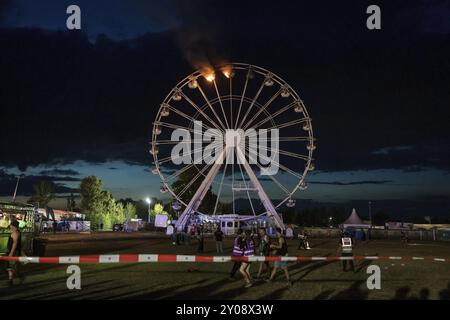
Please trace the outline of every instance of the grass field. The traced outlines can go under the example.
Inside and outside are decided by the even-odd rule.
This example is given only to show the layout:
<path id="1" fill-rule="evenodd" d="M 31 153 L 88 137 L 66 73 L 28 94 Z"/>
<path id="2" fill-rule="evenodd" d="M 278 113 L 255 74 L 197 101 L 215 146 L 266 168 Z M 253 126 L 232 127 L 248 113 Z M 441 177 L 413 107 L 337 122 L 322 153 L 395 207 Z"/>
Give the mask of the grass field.
<path id="1" fill-rule="evenodd" d="M 23 267 L 27 277 L 23 284 L 7 288 L 6 274 L 2 274 L 0 280 L 0 299 L 450 299 L 450 262 L 414 261 L 356 261 L 356 273 L 342 272 L 340 262 L 316 261 L 304 263 L 290 263 L 289 268 L 293 283 L 292 287 L 287 286 L 281 272 L 274 283 L 258 282 L 251 288 L 245 290 L 242 278 L 238 273 L 233 282 L 228 279 L 231 263 L 160 263 L 89 265 L 81 265 L 81 290 L 68 290 L 66 286 L 67 274 L 67 265 L 43 265 L 29 264 Z M 50 241 L 47 250 L 46 256 L 112 253 L 155 253 L 196 254 L 195 240 L 191 246 L 172 246 L 168 239 L 159 238 L 135 239 L 83 241 Z M 376 241 L 358 242 L 354 250 L 356 255 L 434 256 L 439 257 L 450 257 L 450 243 L 436 242 L 417 242 L 406 244 L 395 241 Z M 298 255 L 321 256 L 336 255 L 337 239 L 312 239 L 312 251 L 297 251 L 296 243 L 292 241 L 289 248 L 291 256 Z M 369 264 L 378 264 L 381 269 L 381 290 L 368 290 L 366 284 L 367 277 L 366 270 Z M 215 247 L 213 239 L 206 240 L 204 256 L 214 254 Z M 225 252 L 230 253 L 232 242 L 229 238 L 225 244 Z M 254 272 L 257 266 L 255 262 L 251 267 Z"/>

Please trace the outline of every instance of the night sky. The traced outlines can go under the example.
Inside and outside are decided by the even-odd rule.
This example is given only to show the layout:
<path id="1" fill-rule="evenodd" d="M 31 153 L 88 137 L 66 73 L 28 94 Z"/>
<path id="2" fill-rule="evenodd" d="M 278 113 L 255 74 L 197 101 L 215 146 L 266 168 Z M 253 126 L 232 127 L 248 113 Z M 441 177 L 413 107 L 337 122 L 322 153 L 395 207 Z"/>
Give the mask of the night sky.
<path id="1" fill-rule="evenodd" d="M 25 174 L 19 189 L 19 200 L 29 196 L 36 181 L 44 179 L 54 181 L 61 196 L 77 190 L 80 179 L 88 175 L 97 175 L 116 198 L 142 199 L 147 196 L 162 197 L 159 192 L 159 178 L 149 172 L 152 159 L 148 152 L 152 124 L 159 105 L 167 93 L 176 83 L 203 63 L 244 62 L 262 66 L 279 74 L 302 96 L 313 120 L 318 147 L 315 154 L 317 170 L 308 177 L 310 189 L 297 194 L 297 199 L 325 203 L 371 200 L 388 207 L 397 202 L 396 210 L 420 209 L 423 214 L 437 213 L 450 216 L 450 6 L 448 1 L 182 1 L 169 0 L 157 1 L 132 0 L 128 1 L 0 0 L 0 199 L 10 199 L 14 190 L 16 174 Z M 82 32 L 66 30 L 66 7 L 71 4 L 79 4 L 82 14 Z M 382 29 L 373 31 L 366 29 L 366 7 L 371 4 L 379 4 L 382 15 Z"/>

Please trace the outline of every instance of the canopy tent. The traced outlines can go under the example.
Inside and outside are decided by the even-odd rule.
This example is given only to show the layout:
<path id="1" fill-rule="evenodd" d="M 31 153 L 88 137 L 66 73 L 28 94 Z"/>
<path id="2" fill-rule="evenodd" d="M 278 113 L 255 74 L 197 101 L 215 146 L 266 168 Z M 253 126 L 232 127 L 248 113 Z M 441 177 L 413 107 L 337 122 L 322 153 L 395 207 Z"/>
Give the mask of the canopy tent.
<path id="1" fill-rule="evenodd" d="M 340 226 L 342 228 L 369 228 L 371 227 L 370 224 L 367 224 L 362 221 L 358 215 L 354 207 L 351 214 Z"/>

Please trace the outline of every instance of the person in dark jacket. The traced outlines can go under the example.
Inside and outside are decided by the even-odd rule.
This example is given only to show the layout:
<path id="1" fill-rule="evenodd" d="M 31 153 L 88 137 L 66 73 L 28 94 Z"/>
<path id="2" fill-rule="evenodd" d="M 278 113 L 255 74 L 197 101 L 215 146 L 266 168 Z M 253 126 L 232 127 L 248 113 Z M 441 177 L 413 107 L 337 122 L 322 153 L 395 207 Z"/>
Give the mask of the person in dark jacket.
<path id="1" fill-rule="evenodd" d="M 216 249 L 217 253 L 223 253 L 223 233 L 220 227 L 219 225 L 214 233 L 214 235 L 216 243 Z"/>
<path id="2" fill-rule="evenodd" d="M 259 231 L 259 239 L 258 252 L 259 256 L 266 256 L 264 257 L 270 256 L 270 239 L 267 234 L 265 229 L 262 227 Z M 257 279 L 261 278 L 261 276 L 263 272 L 264 266 L 270 275 L 270 273 L 271 269 L 269 261 L 262 261 L 261 263 L 260 261 L 258 272 L 256 277 Z"/>
<path id="3" fill-rule="evenodd" d="M 254 256 L 255 252 L 255 247 L 253 238 L 252 233 L 250 230 L 246 230 L 245 235 L 243 240 L 244 246 L 244 256 L 247 257 Z M 251 262 L 249 261 L 242 261 L 240 269 L 241 274 L 244 276 L 245 283 L 245 288 L 248 288 L 252 286 L 252 278 L 250 272 L 250 266 Z"/>
<path id="4" fill-rule="evenodd" d="M 239 229 L 237 232 L 237 236 L 234 240 L 232 255 L 232 256 L 239 257 L 244 255 L 244 248 L 245 244 L 243 240 L 244 238 L 243 230 Z M 233 279 L 236 273 L 239 269 L 241 266 L 242 262 L 240 261 L 234 261 L 234 263 L 232 269 L 230 273 L 230 279 Z"/>
<path id="5" fill-rule="evenodd" d="M 202 253 L 204 249 L 204 236 L 203 227 L 202 229 L 201 227 L 197 229 L 197 237 L 198 243 L 197 252 Z"/>

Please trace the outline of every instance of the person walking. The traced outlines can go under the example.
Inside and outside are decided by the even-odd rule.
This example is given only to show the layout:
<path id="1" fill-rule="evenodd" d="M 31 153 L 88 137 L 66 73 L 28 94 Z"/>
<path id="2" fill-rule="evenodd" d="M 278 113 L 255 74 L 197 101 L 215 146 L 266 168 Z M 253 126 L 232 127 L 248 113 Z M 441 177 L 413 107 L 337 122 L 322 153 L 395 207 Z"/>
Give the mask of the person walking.
<path id="1" fill-rule="evenodd" d="M 8 237 L 7 250 L 7 255 L 10 257 L 19 257 L 21 254 L 21 233 L 19 229 L 19 223 L 17 220 L 13 220 L 10 224 L 10 228 L 11 232 L 9 239 Z M 14 278 L 19 278 L 21 283 L 24 281 L 24 275 L 19 272 L 20 261 L 8 261 L 8 265 L 7 269 L 9 278 L 8 279 L 8 283 L 10 287 L 12 287 Z"/>
<path id="2" fill-rule="evenodd" d="M 280 228 L 276 228 L 276 232 L 277 242 L 273 244 L 270 245 L 270 248 L 275 250 L 275 253 L 277 256 L 284 257 L 288 256 L 288 246 L 286 240 L 282 234 L 282 230 Z M 288 286 L 292 286 L 292 281 L 291 283 L 290 278 L 287 266 L 287 262 L 285 261 L 275 261 L 273 269 L 270 278 L 266 281 L 271 282 L 274 278 L 278 269 L 282 269 L 284 272 Z"/>
<path id="3" fill-rule="evenodd" d="M 265 228 L 260 228 L 259 231 L 259 239 L 258 252 L 259 256 L 264 256 L 266 257 L 270 255 L 270 239 L 266 232 Z M 259 267 L 258 272 L 256 278 L 260 279 L 263 272 L 263 268 L 265 267 L 268 272 L 270 277 L 270 273 L 271 269 L 269 261 L 262 261 L 259 263 Z"/>
<path id="4" fill-rule="evenodd" d="M 299 242 L 298 248 L 297 250 L 303 249 L 305 250 L 309 250 L 312 248 L 310 248 L 306 232 L 305 231 L 301 231 L 298 236 Z"/>
<path id="5" fill-rule="evenodd" d="M 214 235 L 216 243 L 216 249 L 217 253 L 223 253 L 223 233 L 220 227 L 219 225 L 214 233 Z"/>
<path id="6" fill-rule="evenodd" d="M 244 239 L 243 229 L 238 229 L 236 238 L 234 240 L 232 255 L 234 257 L 240 257 L 244 255 L 244 244 L 245 246 Z M 234 277 L 236 273 L 240 268 L 242 263 L 242 261 L 238 260 L 240 261 L 234 261 L 234 263 L 232 269 L 230 273 L 230 279 L 234 279 Z"/>
<path id="7" fill-rule="evenodd" d="M 191 236 L 189 231 L 189 227 L 187 224 L 184 228 L 183 239 L 184 245 L 189 246 L 190 246 L 190 238 Z"/>
<path id="8" fill-rule="evenodd" d="M 57 230 L 57 226 L 58 224 L 56 220 L 53 220 L 52 227 L 53 225 L 53 233 L 56 234 Z"/>
<path id="9" fill-rule="evenodd" d="M 197 237 L 198 243 L 197 252 L 202 253 L 203 253 L 204 249 L 204 235 L 203 228 L 199 227 L 197 231 Z"/>
<path id="10" fill-rule="evenodd" d="M 408 243 L 408 236 L 407 232 L 403 231 L 401 231 L 401 241 L 405 243 Z"/>
<path id="11" fill-rule="evenodd" d="M 245 232 L 244 243 L 244 256 L 247 257 L 254 256 L 255 252 L 255 248 L 254 241 L 252 236 L 252 232 L 250 230 L 246 230 Z M 240 268 L 240 272 L 244 277 L 245 284 L 245 288 L 248 288 L 252 286 L 252 278 L 250 272 L 250 268 L 251 262 L 247 260 L 248 261 L 242 261 Z"/>

